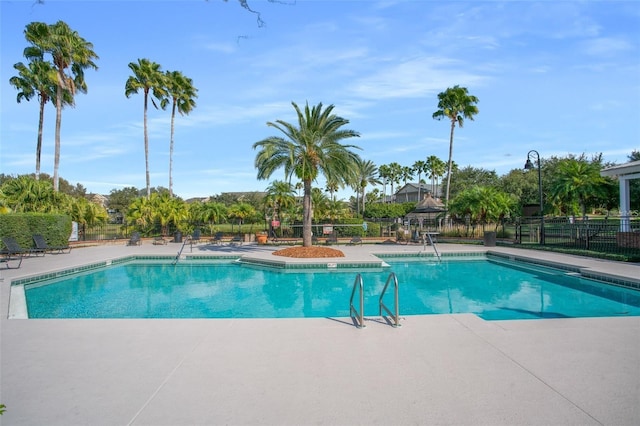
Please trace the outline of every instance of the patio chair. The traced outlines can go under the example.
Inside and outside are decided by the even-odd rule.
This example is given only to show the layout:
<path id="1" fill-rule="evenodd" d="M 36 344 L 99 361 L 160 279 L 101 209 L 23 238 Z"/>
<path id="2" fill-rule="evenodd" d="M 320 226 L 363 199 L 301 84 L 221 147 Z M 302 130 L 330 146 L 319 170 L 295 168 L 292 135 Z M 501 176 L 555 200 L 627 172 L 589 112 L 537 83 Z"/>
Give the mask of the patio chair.
<path id="1" fill-rule="evenodd" d="M 351 245 L 355 245 L 357 244 L 362 245 L 362 240 L 360 236 L 355 236 L 353 237 L 352 237 L 348 244 Z"/>
<path id="2" fill-rule="evenodd" d="M 241 235 L 237 235 L 233 237 L 229 243 L 229 245 L 242 245 L 244 241 Z"/>
<path id="3" fill-rule="evenodd" d="M 158 237 L 154 237 L 153 244 L 154 245 L 165 245 L 167 244 L 167 240 L 165 238 L 161 236 L 156 236 Z"/>
<path id="4" fill-rule="evenodd" d="M 216 232 L 214 236 L 210 241 L 211 243 L 216 244 L 222 244 L 223 234 L 222 232 Z"/>
<path id="5" fill-rule="evenodd" d="M 337 234 L 331 234 L 327 236 L 326 241 L 326 245 L 338 244 Z"/>
<path id="6" fill-rule="evenodd" d="M 17 242 L 13 237 L 2 237 L 2 241 L 5 247 L 5 248 L 0 251 L 0 254 L 4 256 L 4 260 L 7 264 L 7 269 L 16 269 L 20 267 L 24 256 L 34 252 L 30 249 L 23 249 Z M 12 268 L 8 262 L 13 260 L 17 260 L 19 261 L 18 265 Z"/>
<path id="7" fill-rule="evenodd" d="M 128 246 L 137 245 L 141 245 L 142 243 L 141 238 L 139 232 L 134 232 L 131 237 L 129 241 L 127 243 Z"/>
<path id="8" fill-rule="evenodd" d="M 63 246 L 49 246 L 43 236 L 39 234 L 34 234 L 33 239 L 36 246 L 36 250 L 43 252 L 41 253 L 52 252 L 62 253 L 66 250 L 71 251 L 71 246 L 67 245 Z"/>
<path id="9" fill-rule="evenodd" d="M 201 237 L 201 233 L 200 229 L 195 229 L 192 235 L 190 240 L 191 244 L 196 244 L 199 242 L 200 242 Z"/>

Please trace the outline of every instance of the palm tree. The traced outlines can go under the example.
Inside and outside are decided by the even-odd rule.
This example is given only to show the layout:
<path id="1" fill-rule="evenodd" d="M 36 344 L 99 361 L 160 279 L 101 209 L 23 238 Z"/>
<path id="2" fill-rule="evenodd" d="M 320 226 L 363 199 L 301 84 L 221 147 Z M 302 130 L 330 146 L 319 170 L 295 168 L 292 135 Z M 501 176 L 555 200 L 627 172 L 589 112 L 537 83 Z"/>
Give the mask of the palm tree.
<path id="1" fill-rule="evenodd" d="M 245 219 L 249 217 L 255 216 L 256 211 L 252 205 L 243 202 L 239 202 L 234 204 L 229 207 L 228 212 L 228 217 L 238 219 L 239 226 L 238 233 L 240 233 L 242 224 Z"/>
<path id="2" fill-rule="evenodd" d="M 128 64 L 129 67 L 134 74 L 127 79 L 125 86 L 125 96 L 128 98 L 133 94 L 142 89 L 144 97 L 144 143 L 145 155 L 146 177 L 146 186 L 147 198 L 149 198 L 151 193 L 150 186 L 149 161 L 148 160 L 149 150 L 147 118 L 148 103 L 149 93 L 153 94 L 151 100 L 154 107 L 158 108 L 154 99 L 162 100 L 166 96 L 165 91 L 165 77 L 161 70 L 161 65 L 146 59 L 138 59 L 138 63 L 132 62 Z"/>
<path id="3" fill-rule="evenodd" d="M 422 201 L 421 200 L 421 175 L 427 171 L 427 165 L 425 161 L 418 160 L 416 161 L 415 161 L 412 167 L 413 168 L 413 172 L 417 174 L 418 178 L 418 202 Z"/>
<path id="4" fill-rule="evenodd" d="M 358 156 L 350 148 L 359 148 L 352 145 L 342 145 L 340 140 L 360 136 L 356 131 L 340 129 L 350 121 L 331 113 L 335 107 L 331 105 L 323 110 L 322 102 L 311 108 L 307 103 L 303 113 L 296 103 L 291 102 L 297 114 L 298 126 L 279 120 L 266 124 L 277 129 L 286 137 L 271 136 L 256 143 L 252 147 L 260 150 L 256 156 L 255 165 L 258 170 L 258 179 L 267 179 L 276 170 L 283 167 L 286 176 L 294 175 L 303 182 L 303 247 L 312 246 L 312 220 L 313 214 L 311 200 L 312 182 L 322 173 L 328 181 L 348 182 Z"/>
<path id="5" fill-rule="evenodd" d="M 380 184 L 380 181 L 377 176 L 378 172 L 375 164 L 371 161 L 358 158 L 355 170 L 356 173 L 354 181 L 354 187 L 359 195 L 362 205 L 362 213 L 364 218 L 365 205 L 366 201 L 366 188 L 369 184 L 373 185 Z M 358 215 L 359 213 L 359 202 L 358 204 Z"/>
<path id="6" fill-rule="evenodd" d="M 51 26 L 41 22 L 35 22 L 28 24 L 25 30 L 25 38 L 33 45 L 25 49 L 24 54 L 28 59 L 43 60 L 45 54 L 51 54 L 53 67 L 57 74 L 57 85 L 55 98 L 56 104 L 56 118 L 53 186 L 56 193 L 59 188 L 59 177 L 58 172 L 60 156 L 60 136 L 62 108 L 65 102 L 65 97 L 71 96 L 71 106 L 76 92 L 87 93 L 87 87 L 84 77 L 84 70 L 88 68 L 98 69 L 94 61 L 99 58 L 93 50 L 93 45 L 74 31 L 64 21 L 59 21 Z"/>
<path id="7" fill-rule="evenodd" d="M 434 197 L 437 197 L 436 188 L 438 184 L 439 178 L 443 176 L 446 170 L 446 163 L 445 163 L 435 155 L 430 155 L 432 156 L 427 157 L 426 164 L 426 170 L 429 174 L 429 178 L 431 179 L 432 192 Z M 451 166 L 455 169 L 454 165 Z M 451 163 L 454 164 L 454 162 Z"/>
<path id="8" fill-rule="evenodd" d="M 290 182 L 275 180 L 267 187 L 266 191 L 267 193 L 264 200 L 265 202 L 265 215 L 268 208 L 272 208 L 272 219 L 282 219 L 282 212 L 294 207 L 296 203 L 295 191 L 294 187 Z"/>
<path id="9" fill-rule="evenodd" d="M 330 199 L 331 201 L 335 201 L 335 192 L 337 192 L 340 188 L 341 187 L 339 183 L 335 180 L 329 179 L 331 180 L 327 180 L 325 188 L 326 191 L 330 193 Z"/>
<path id="10" fill-rule="evenodd" d="M 391 192 L 392 200 L 395 201 L 394 184 L 399 184 L 402 174 L 402 167 L 398 162 L 393 162 L 388 165 L 388 174 L 387 176 L 391 186 Z"/>
<path id="11" fill-rule="evenodd" d="M 383 202 L 387 203 L 386 202 L 386 185 L 389 180 L 390 173 L 390 169 L 388 165 L 379 165 L 378 172 L 378 176 L 382 179 L 383 187 Z"/>
<path id="12" fill-rule="evenodd" d="M 169 196 L 173 197 L 172 184 L 173 186 L 172 175 L 172 159 L 174 143 L 174 123 L 176 110 L 182 115 L 188 115 L 196 105 L 195 98 L 197 98 L 197 90 L 193 85 L 192 79 L 188 78 L 178 71 L 166 71 L 166 88 L 167 94 L 170 99 L 164 98 L 161 101 L 161 106 L 163 110 L 170 101 L 172 106 L 171 121 L 171 127 L 169 165 Z"/>
<path id="13" fill-rule="evenodd" d="M 438 94 L 438 110 L 432 114 L 432 118 L 439 120 L 444 119 L 449 119 L 451 123 L 449 147 L 448 172 L 447 177 L 446 202 L 449 202 L 450 188 L 450 183 L 452 171 L 452 161 L 454 130 L 457 123 L 462 129 L 465 119 L 473 120 L 475 116 L 479 111 L 476 105 L 478 102 L 478 98 L 468 94 L 467 88 L 456 85 L 452 88 L 447 88 L 447 90 Z"/>
<path id="14" fill-rule="evenodd" d="M 413 178 L 414 172 L 413 168 L 408 166 L 402 166 L 400 176 L 406 187 L 408 181 Z M 405 192 L 405 201 L 409 202 L 408 201 L 408 192 Z"/>
<path id="15" fill-rule="evenodd" d="M 600 168 L 598 163 L 591 163 L 573 158 L 568 158 L 559 162 L 557 169 L 552 182 L 551 194 L 554 199 L 560 200 L 562 204 L 570 207 L 573 202 L 577 201 L 583 218 L 586 214 L 586 208 L 588 200 L 603 195 L 606 182 L 606 179 L 600 175 Z"/>
<path id="16" fill-rule="evenodd" d="M 30 101 L 32 97 L 37 95 L 39 102 L 39 114 L 38 131 L 36 153 L 36 164 L 35 177 L 37 181 L 40 175 L 41 153 L 44 118 L 44 110 L 46 103 L 55 97 L 57 76 L 56 71 L 50 63 L 39 59 L 33 59 L 26 65 L 21 62 L 14 64 L 14 68 L 18 71 L 19 75 L 10 78 L 10 84 L 18 90 L 17 101 L 19 103 L 23 100 Z M 64 101 L 68 104 L 71 100 L 68 95 Z"/>

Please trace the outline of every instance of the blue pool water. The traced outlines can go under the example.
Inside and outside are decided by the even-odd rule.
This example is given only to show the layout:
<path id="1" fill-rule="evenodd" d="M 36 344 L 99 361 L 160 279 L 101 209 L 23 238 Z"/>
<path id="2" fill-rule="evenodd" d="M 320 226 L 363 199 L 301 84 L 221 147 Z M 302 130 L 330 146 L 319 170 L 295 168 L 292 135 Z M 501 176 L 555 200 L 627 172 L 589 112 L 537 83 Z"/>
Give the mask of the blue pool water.
<path id="1" fill-rule="evenodd" d="M 304 317 L 349 317 L 349 299 L 357 272 L 352 269 L 293 273 L 225 262 L 212 264 L 182 262 L 177 265 L 138 261 L 104 268 L 56 280 L 25 286 L 29 318 L 281 318 Z M 604 284 L 568 275 L 563 271 L 483 260 L 424 261 L 387 261 L 392 268 L 362 272 L 365 297 L 365 317 L 378 315 L 378 298 L 390 272 L 396 272 L 399 284 L 400 315 L 415 315 L 451 313 L 473 313 L 487 320 L 614 316 L 640 316 L 640 292 Z M 393 295 L 391 290 L 385 303 L 392 307 Z"/>

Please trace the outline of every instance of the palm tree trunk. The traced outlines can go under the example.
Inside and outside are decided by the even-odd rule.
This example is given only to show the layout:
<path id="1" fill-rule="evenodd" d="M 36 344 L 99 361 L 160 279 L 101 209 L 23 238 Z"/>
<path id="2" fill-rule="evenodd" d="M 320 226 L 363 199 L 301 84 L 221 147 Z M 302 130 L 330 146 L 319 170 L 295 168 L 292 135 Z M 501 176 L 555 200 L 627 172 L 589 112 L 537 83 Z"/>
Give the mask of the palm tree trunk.
<path id="1" fill-rule="evenodd" d="M 169 167 L 169 196 L 173 198 L 172 184 L 173 186 L 172 177 L 172 159 L 174 144 L 174 126 L 175 114 L 176 104 L 174 101 L 172 108 L 171 125 L 170 134 L 171 132 L 170 139 L 170 144 Z"/>
<path id="2" fill-rule="evenodd" d="M 313 215 L 311 199 L 311 190 L 312 186 L 311 184 L 311 180 L 304 180 L 303 211 L 303 247 L 312 247 L 312 221 Z"/>
<path id="3" fill-rule="evenodd" d="M 60 154 L 60 140 L 61 118 L 63 89 L 61 84 L 64 84 L 60 81 L 57 88 L 56 101 L 56 115 L 55 138 L 54 168 L 53 183 L 54 190 L 55 192 L 59 191 L 59 174 L 58 174 Z M 60 75 L 59 78 L 63 78 Z"/>
<path id="4" fill-rule="evenodd" d="M 445 199 L 448 206 L 450 194 L 450 186 L 452 170 L 452 160 L 453 144 L 454 132 L 456 121 L 452 120 L 451 124 L 449 152 L 448 167 L 447 182 L 446 199 Z"/>
<path id="5" fill-rule="evenodd" d="M 145 90 L 144 99 L 144 143 L 145 157 L 146 179 L 146 186 L 147 198 L 150 198 L 150 177 L 149 170 L 148 151 L 149 153 L 148 144 L 147 116 L 148 98 L 148 90 Z"/>
<path id="6" fill-rule="evenodd" d="M 35 179 L 39 180 L 40 171 L 41 167 L 41 152 L 43 132 L 44 113 L 44 109 L 46 102 L 46 98 L 42 97 L 40 103 L 39 120 L 38 135 L 37 139 L 36 156 L 36 162 Z"/>

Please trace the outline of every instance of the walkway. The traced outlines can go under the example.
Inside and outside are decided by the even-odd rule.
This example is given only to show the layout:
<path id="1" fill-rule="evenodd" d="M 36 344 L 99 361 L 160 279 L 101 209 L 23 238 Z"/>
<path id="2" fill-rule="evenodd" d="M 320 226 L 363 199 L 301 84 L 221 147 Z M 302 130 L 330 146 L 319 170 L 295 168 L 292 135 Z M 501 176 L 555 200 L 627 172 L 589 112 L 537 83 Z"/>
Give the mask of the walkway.
<path id="1" fill-rule="evenodd" d="M 26 259 L 19 270 L 0 270 L 1 355 L 0 402 L 8 407 L 0 422 L 9 425 L 274 425 L 333 424 L 568 425 L 640 425 L 640 318 L 600 318 L 486 322 L 472 315 L 407 316 L 397 330 L 370 316 L 366 328 L 359 331 L 345 318 L 268 320 L 7 320 L 10 279 L 131 254 L 176 254 L 178 245 L 156 246 L 146 243 L 142 247 L 109 246 L 75 249 L 69 254 Z M 495 249 L 588 267 L 605 273 L 638 279 L 640 266 L 508 248 Z M 339 246 L 351 260 L 368 258 L 372 252 L 419 252 L 423 246 Z M 241 253 L 267 257 L 273 248 L 261 246 L 216 247 L 197 245 L 192 253 Z M 442 244 L 441 252 L 486 250 L 481 247 Z"/>

